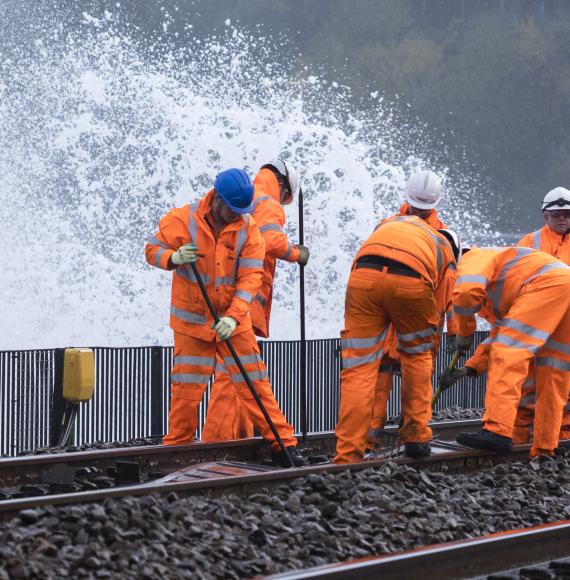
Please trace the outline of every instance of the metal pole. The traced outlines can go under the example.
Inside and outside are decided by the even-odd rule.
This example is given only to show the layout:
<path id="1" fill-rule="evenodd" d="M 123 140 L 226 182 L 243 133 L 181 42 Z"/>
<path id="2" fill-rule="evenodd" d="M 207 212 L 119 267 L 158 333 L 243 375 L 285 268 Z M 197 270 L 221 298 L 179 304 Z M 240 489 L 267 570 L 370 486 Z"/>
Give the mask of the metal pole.
<path id="1" fill-rule="evenodd" d="M 291 467 L 295 467 L 294 463 L 281 437 L 275 427 L 257 392 L 229 338 L 225 340 L 231 354 L 258 406 L 262 412 L 266 421 L 279 445 L 290 463 Z M 197 268 L 195 263 L 191 263 L 190 265 L 198 283 L 202 294 L 205 300 L 209 310 L 216 323 L 219 322 L 218 314 L 208 295 L 201 276 Z"/>
<path id="2" fill-rule="evenodd" d="M 302 264 L 300 267 L 300 412 L 302 440 L 305 443 L 307 435 L 307 385 L 306 376 L 307 372 L 306 349 L 305 324 L 305 290 L 304 267 Z M 299 191 L 299 243 L 304 246 L 304 224 L 303 195 L 302 188 Z"/>

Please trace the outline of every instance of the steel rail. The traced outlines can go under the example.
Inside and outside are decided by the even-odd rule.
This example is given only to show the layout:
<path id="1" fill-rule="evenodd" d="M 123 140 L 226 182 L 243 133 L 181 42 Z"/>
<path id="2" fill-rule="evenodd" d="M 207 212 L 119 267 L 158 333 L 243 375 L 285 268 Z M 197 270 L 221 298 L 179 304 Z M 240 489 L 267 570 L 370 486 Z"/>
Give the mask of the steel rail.
<path id="1" fill-rule="evenodd" d="M 182 494 L 202 493 L 217 495 L 227 492 L 244 494 L 266 488 L 281 485 L 295 479 L 313 474 L 336 473 L 347 470 L 352 471 L 379 468 L 386 463 L 386 459 L 380 459 L 345 465 L 325 464 L 303 468 L 277 469 L 251 475 L 238 475 L 205 480 L 175 481 L 139 484 L 97 490 L 0 501 L 0 518 L 13 515 L 20 510 L 52 505 L 59 505 L 90 502 L 127 496 L 139 496 L 154 493 L 162 494 L 175 492 Z M 482 450 L 445 450 L 429 457 L 417 460 L 405 457 L 393 459 L 396 464 L 412 466 L 419 469 L 433 469 L 453 473 L 473 472 L 482 467 L 488 467 L 496 464 L 527 459 L 530 445 L 514 446 L 512 453 L 499 455 Z M 570 441 L 560 441 L 560 447 L 570 447 Z"/>
<path id="2" fill-rule="evenodd" d="M 329 580 L 346 579 L 371 580 L 379 578 L 383 580 L 400 580 L 404 578 L 414 578 L 414 580 L 431 580 L 435 578 L 443 578 L 447 580 L 472 578 L 506 571 L 531 565 L 535 565 L 570 556 L 570 521 L 565 520 L 529 528 L 495 533 L 470 539 L 417 548 L 412 550 L 386 556 L 366 558 L 273 575 L 265 578 L 273 580 L 295 580 L 316 578 Z"/>
<path id="3" fill-rule="evenodd" d="M 226 460 L 237 461 L 258 461 L 265 456 L 269 457 L 267 446 L 261 437 L 220 442 L 203 442 L 174 446 L 153 445 L 42 454 L 0 459 L 0 487 L 7 487 L 37 481 L 44 470 L 60 464 L 72 467 L 85 467 L 92 466 L 102 469 L 112 466 L 115 461 L 125 459 L 139 462 L 142 469 L 163 469 L 172 470 L 195 463 Z M 431 425 L 435 437 L 452 441 L 458 433 L 467 430 L 478 430 L 481 426 L 480 420 L 435 421 Z M 320 454 L 333 453 L 335 443 L 334 432 L 322 432 L 308 435 L 305 442 L 298 445 L 301 450 Z M 385 430 L 396 432 L 397 426 L 387 426 Z"/>

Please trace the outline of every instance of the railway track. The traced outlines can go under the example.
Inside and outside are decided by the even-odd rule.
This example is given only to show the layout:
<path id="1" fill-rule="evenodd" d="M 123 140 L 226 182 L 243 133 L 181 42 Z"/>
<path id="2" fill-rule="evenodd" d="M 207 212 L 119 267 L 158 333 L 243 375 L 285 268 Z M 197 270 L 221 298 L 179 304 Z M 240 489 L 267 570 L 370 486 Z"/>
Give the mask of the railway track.
<path id="1" fill-rule="evenodd" d="M 401 553 L 375 558 L 368 558 L 285 573 L 266 577 L 272 580 L 324 579 L 328 580 L 347 579 L 370 580 L 381 578 L 385 580 L 400 580 L 405 577 L 417 580 L 430 580 L 434 578 L 457 579 L 478 578 L 500 574 L 502 578 L 516 577 L 527 578 L 570 578 L 570 534 L 570 521 L 561 521 L 531 528 L 497 533 L 470 539 L 423 547 Z"/>
<path id="2" fill-rule="evenodd" d="M 213 461 L 190 464 L 161 477 L 141 483 L 133 482 L 104 489 L 93 489 L 89 491 L 68 491 L 64 493 L 47 493 L 33 497 L 17 497 L 0 501 L 0 515 L 5 519 L 11 518 L 21 510 L 36 508 L 49 505 L 61 505 L 103 501 L 112 498 L 147 495 L 152 493 L 167 494 L 174 492 L 181 495 L 198 493 L 213 496 L 229 492 L 243 494 L 255 492 L 265 488 L 275 487 L 302 477 L 327 473 L 335 473 L 347 470 L 354 471 L 381 467 L 386 461 L 385 457 L 350 465 L 317 464 L 305 468 L 284 470 L 255 463 L 247 463 L 229 460 Z M 504 462 L 524 460 L 528 457 L 529 446 L 516 446 L 509 455 L 497 455 L 484 451 L 467 449 L 451 442 L 435 439 L 432 443 L 432 456 L 421 460 L 414 460 L 404 457 L 390 458 L 397 464 L 412 466 L 416 468 L 455 473 L 473 472 L 481 468 Z M 325 440 L 331 438 L 329 433 Z"/>

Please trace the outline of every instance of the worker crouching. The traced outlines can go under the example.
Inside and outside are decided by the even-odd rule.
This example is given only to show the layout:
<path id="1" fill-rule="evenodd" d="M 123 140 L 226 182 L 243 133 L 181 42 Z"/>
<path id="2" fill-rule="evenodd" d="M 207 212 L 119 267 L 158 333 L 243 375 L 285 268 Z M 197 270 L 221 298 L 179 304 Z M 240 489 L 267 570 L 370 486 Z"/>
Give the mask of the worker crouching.
<path id="1" fill-rule="evenodd" d="M 455 276 L 456 262 L 460 254 L 460 247 L 416 216 L 396 216 L 383 221 L 360 249 L 354 261 L 346 292 L 344 329 L 341 333 L 342 360 L 340 413 L 336 429 L 337 443 L 335 463 L 349 463 L 361 461 L 365 451 L 372 414 L 376 380 L 389 324 L 393 324 L 397 334 L 402 371 L 402 401 L 403 423 L 400 433 L 407 455 L 417 457 L 430 455 L 429 441 L 432 434 L 428 424 L 431 418 L 432 370 L 432 348 L 437 333 L 438 317 L 437 304 L 440 292 L 448 292 L 450 297 L 453 284 L 448 281 Z"/>
<path id="2" fill-rule="evenodd" d="M 271 445 L 275 462 L 289 466 L 287 455 L 280 447 L 238 368 L 225 341 L 232 336 L 232 343 L 255 389 L 295 465 L 302 465 L 306 462 L 297 452 L 293 428 L 286 420 L 275 399 L 251 325 L 250 306 L 260 287 L 263 273 L 264 242 L 255 220 L 250 215 L 254 188 L 247 174 L 238 169 L 230 169 L 219 174 L 212 189 L 196 203 L 174 209 L 160 221 L 159 230 L 146 246 L 147 261 L 153 266 L 173 271 L 172 298 L 170 312 L 170 324 L 174 332 L 174 363 L 171 374 L 171 404 L 168 433 L 163 440 L 166 445 L 192 443 L 198 424 L 198 406 L 215 367 L 217 354 L 224 361 L 238 396 L 249 417 L 261 434 Z M 221 316 L 217 324 L 208 309 L 192 266 L 196 267 L 212 304 Z"/>

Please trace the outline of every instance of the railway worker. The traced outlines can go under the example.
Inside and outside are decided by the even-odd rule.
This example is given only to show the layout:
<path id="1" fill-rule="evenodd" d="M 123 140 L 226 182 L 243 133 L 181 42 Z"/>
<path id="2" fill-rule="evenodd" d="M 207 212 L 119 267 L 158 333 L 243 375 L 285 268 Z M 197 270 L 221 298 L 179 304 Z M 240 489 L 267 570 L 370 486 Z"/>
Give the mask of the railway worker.
<path id="1" fill-rule="evenodd" d="M 396 216 L 383 220 L 357 253 L 348 282 L 345 304 L 345 322 L 341 337 L 343 368 L 341 372 L 341 395 L 339 419 L 336 429 L 337 443 L 335 463 L 351 463 L 363 460 L 371 420 L 375 386 L 389 323 L 393 324 L 397 335 L 402 368 L 402 399 L 403 423 L 400 433 L 407 455 L 414 457 L 428 456 L 430 452 L 429 441 L 432 434 L 428 424 L 431 417 L 432 373 L 432 350 L 438 323 L 437 304 L 441 293 L 449 293 L 460 253 L 460 243 L 450 230 L 443 234 L 432 228 L 417 216 Z"/>
<path id="2" fill-rule="evenodd" d="M 546 194 L 542 203 L 542 209 L 545 222 L 545 226 L 540 229 L 525 236 L 519 241 L 518 246 L 536 248 L 553 256 L 570 266 L 570 236 L 567 235 L 570 230 L 570 190 L 561 187 L 557 187 Z M 536 400 L 536 390 L 534 380 L 534 372 L 531 371 L 523 389 L 513 433 L 513 443 L 518 444 L 528 443 L 530 440 Z M 570 439 L 570 403 L 566 405 L 562 421 L 560 439 Z"/>
<path id="3" fill-rule="evenodd" d="M 283 206 L 291 204 L 300 191 L 300 185 L 298 175 L 290 163 L 282 160 L 274 160 L 262 166 L 254 180 L 253 216 L 258 225 L 265 242 L 265 253 L 262 283 L 251 305 L 251 317 L 254 333 L 258 336 L 265 338 L 269 337 L 269 327 L 274 279 L 277 260 L 297 263 L 301 266 L 305 266 L 309 258 L 309 250 L 306 246 L 293 244 L 284 231 L 285 221 L 285 213 Z M 202 441 L 227 440 L 253 436 L 253 426 L 240 402 L 222 360 L 218 360 L 206 421 L 202 434 Z"/>
<path id="4" fill-rule="evenodd" d="M 249 214 L 253 197 L 253 183 L 242 169 L 228 169 L 217 176 L 213 188 L 197 202 L 174 209 L 161 219 L 157 233 L 147 244 L 145 252 L 149 264 L 173 272 L 170 324 L 174 332 L 174 363 L 171 374 L 171 405 L 168 434 L 164 437 L 164 445 L 191 443 L 198 425 L 197 411 L 208 382 L 214 370 L 217 353 L 222 357 L 230 372 L 237 393 L 250 418 L 266 441 L 271 444 L 274 461 L 288 467 L 287 457 L 279 447 L 263 415 L 239 371 L 225 341 L 232 336 L 232 343 L 250 377 L 259 396 L 296 465 L 302 465 L 306 462 L 297 451 L 293 428 L 289 425 L 275 400 L 251 325 L 250 305 L 260 288 L 263 272 L 264 242 L 255 220 Z M 214 306 L 220 314 L 219 322 L 215 325 L 190 264 L 196 264 Z"/>
<path id="5" fill-rule="evenodd" d="M 440 178 L 433 172 L 425 170 L 419 170 L 413 173 L 407 184 L 406 193 L 406 202 L 400 208 L 398 216 L 413 215 L 420 218 L 435 229 L 449 229 L 439 217 L 436 207 L 442 199 L 442 186 Z M 380 366 L 376 384 L 372 418 L 369 435 L 368 446 L 372 450 L 379 441 L 379 431 L 384 429 L 387 418 L 387 404 L 392 389 L 394 373 L 400 371 L 400 359 L 397 348 L 398 344 L 395 330 L 391 324 L 386 337 L 384 351 Z M 443 318 L 440 325 L 440 330 L 443 330 Z M 438 348 L 438 343 L 434 343 L 434 349 Z M 433 350 L 433 356 L 437 355 L 437 350 Z"/>
<path id="6" fill-rule="evenodd" d="M 511 448 L 515 420 L 523 386 L 528 377 L 531 363 L 535 365 L 536 390 L 537 394 L 534 439 L 530 457 L 552 455 L 557 445 L 563 411 L 570 388 L 570 267 L 543 252 L 521 247 L 495 249 L 483 248 L 472 249 L 465 255 L 459 268 L 457 282 L 453 295 L 453 303 L 457 324 L 457 348 L 464 352 L 470 347 L 476 327 L 474 315 L 479 314 L 494 325 L 487 343 L 488 351 L 488 373 L 483 430 L 479 433 L 462 433 L 457 438 L 458 442 L 467 446 L 505 452 Z"/>

